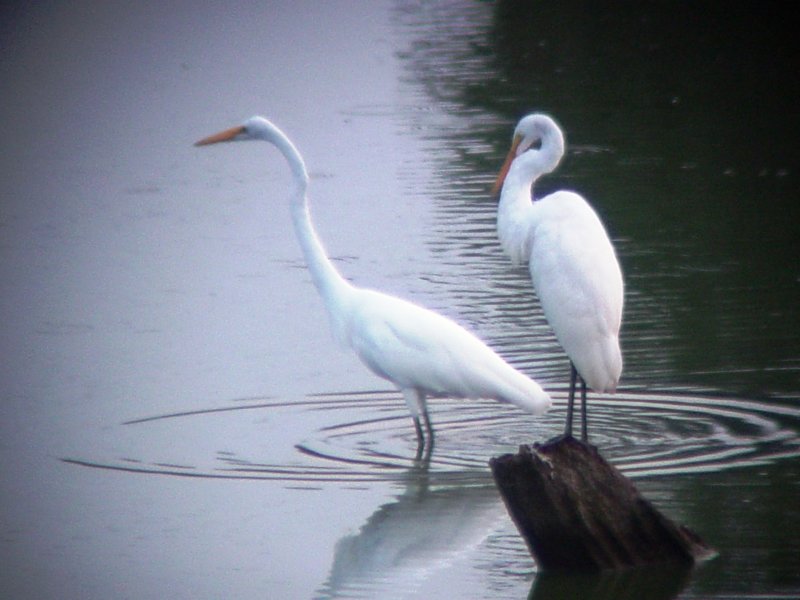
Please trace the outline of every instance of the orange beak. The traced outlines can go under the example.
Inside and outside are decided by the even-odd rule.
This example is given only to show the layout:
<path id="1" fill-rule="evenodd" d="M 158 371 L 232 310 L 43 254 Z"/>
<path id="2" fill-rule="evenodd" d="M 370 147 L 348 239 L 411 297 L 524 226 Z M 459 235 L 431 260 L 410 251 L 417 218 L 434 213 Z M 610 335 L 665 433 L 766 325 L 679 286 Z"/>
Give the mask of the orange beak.
<path id="1" fill-rule="evenodd" d="M 522 140 L 522 136 L 517 134 L 514 138 L 510 149 L 501 168 L 493 186 L 491 193 L 494 198 L 498 197 L 505 179 L 512 163 L 516 157 L 518 148 Z"/>
<path id="2" fill-rule="evenodd" d="M 203 146 L 223 142 L 230 141 L 240 134 L 245 132 L 245 128 L 242 126 L 237 126 L 207 137 L 195 143 L 194 146 Z"/>

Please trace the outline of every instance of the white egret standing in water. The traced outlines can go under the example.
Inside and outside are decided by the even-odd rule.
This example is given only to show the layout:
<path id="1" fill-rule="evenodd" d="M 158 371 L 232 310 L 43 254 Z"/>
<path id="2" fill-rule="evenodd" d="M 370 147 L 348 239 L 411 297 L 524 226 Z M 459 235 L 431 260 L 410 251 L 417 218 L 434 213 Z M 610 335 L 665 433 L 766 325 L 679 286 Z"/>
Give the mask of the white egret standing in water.
<path id="1" fill-rule="evenodd" d="M 491 398 L 511 403 L 534 414 L 544 413 L 551 405 L 551 398 L 537 383 L 512 367 L 474 335 L 450 319 L 405 300 L 372 290 L 355 287 L 340 275 L 326 254 L 311 222 L 306 191 L 309 179 L 302 157 L 287 136 L 271 122 L 261 117 L 253 117 L 241 125 L 203 139 L 195 145 L 202 146 L 226 141 L 261 140 L 273 144 L 282 153 L 292 171 L 294 186 L 290 199 L 291 213 L 296 233 L 313 281 L 327 309 L 335 337 L 341 342 L 349 345 L 372 372 L 396 385 L 403 395 L 414 422 L 418 440 L 418 454 L 426 445 L 420 420 L 421 414 L 428 436 L 428 453 L 433 446 L 433 434 L 426 399 L 430 394 L 442 394 L 462 398 Z"/>
<path id="2" fill-rule="evenodd" d="M 596 392 L 615 392 L 622 370 L 622 358 L 618 339 L 623 307 L 623 280 L 614 249 L 599 217 L 584 198 L 572 191 L 559 191 L 538 199 L 534 198 L 533 187 L 538 178 L 556 169 L 565 151 L 564 135 L 554 120 L 543 114 L 532 114 L 523 118 L 515 129 L 511 148 L 495 183 L 494 194 L 502 187 L 499 200 L 497 228 L 502 247 L 516 265 L 528 261 L 533 284 L 547 320 L 570 360 L 571 371 L 565 435 L 571 435 L 575 392 L 578 376 L 581 382 L 582 440 L 588 441 L 586 396 L 587 385 Z"/>

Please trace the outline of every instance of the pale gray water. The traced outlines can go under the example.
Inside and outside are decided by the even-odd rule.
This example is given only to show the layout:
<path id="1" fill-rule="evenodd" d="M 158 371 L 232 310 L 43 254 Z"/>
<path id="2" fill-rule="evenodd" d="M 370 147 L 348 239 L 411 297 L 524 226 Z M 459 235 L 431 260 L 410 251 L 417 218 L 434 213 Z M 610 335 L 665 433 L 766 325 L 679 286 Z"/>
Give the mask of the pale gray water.
<path id="1" fill-rule="evenodd" d="M 591 15 L 569 5 L 541 14 L 512 3 L 334 3 L 203 6 L 189 4 L 48 6 L 2 12 L 2 207 L 0 211 L 3 353 L 0 381 L 0 591 L 4 597 L 70 598 L 263 597 L 553 598 L 568 593 L 611 598 L 791 597 L 800 594 L 798 487 L 800 365 L 797 113 L 792 58 L 775 58 L 786 18 L 762 12 L 745 18 L 643 6 L 625 15 Z M 541 578 L 492 487 L 486 460 L 560 431 L 567 365 L 535 302 L 525 270 L 511 267 L 497 244 L 489 188 L 518 116 L 533 108 L 551 112 L 566 128 L 570 154 L 541 190 L 569 186 L 586 193 L 604 217 L 620 254 L 627 285 L 623 347 L 627 364 L 620 394 L 591 402 L 593 440 L 665 513 L 697 529 L 721 556 L 691 574 L 666 571 L 613 578 Z M 319 300 L 305 271 L 286 208 L 287 169 L 275 151 L 256 143 L 197 150 L 192 142 L 258 112 L 270 117 L 293 138 L 311 168 L 313 217 L 335 264 L 354 282 L 405 296 L 458 319 L 551 390 L 559 404 L 542 419 L 490 402 L 432 402 L 438 447 L 428 467 L 414 463 L 415 435 L 400 396 L 334 344 Z"/>

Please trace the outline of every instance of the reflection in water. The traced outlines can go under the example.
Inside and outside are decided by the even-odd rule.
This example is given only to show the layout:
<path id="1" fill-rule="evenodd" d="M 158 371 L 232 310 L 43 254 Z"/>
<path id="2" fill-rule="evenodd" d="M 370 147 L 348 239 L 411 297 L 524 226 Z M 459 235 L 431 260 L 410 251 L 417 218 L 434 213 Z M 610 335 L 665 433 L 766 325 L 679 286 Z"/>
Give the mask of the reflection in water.
<path id="1" fill-rule="evenodd" d="M 645 567 L 621 571 L 615 571 L 592 574 L 576 574 L 542 573 L 537 576 L 531 589 L 529 600 L 581 599 L 602 600 L 670 600 L 678 596 L 690 579 L 691 568 L 685 565 L 660 565 L 655 567 Z"/>
<path id="2" fill-rule="evenodd" d="M 338 541 L 329 575 L 319 592 L 324 597 L 382 597 L 413 591 L 435 571 L 444 568 L 491 536 L 505 512 L 491 479 L 486 459 L 561 431 L 566 390 L 553 393 L 558 407 L 540 419 L 521 414 L 519 410 L 490 401 L 469 403 L 438 398 L 431 408 L 439 425 L 436 450 L 428 463 L 414 462 L 416 439 L 401 396 L 396 391 L 326 394 L 295 401 L 258 399 L 238 400 L 227 406 L 135 419 L 108 432 L 115 439 L 114 454 L 67 458 L 73 464 L 132 473 L 237 480 L 272 481 L 287 487 L 318 488 L 325 485 L 356 486 L 384 483 L 404 489 L 395 499 L 379 507 L 354 534 Z M 626 475 L 636 478 L 697 473 L 717 473 L 800 457 L 800 409 L 739 399 L 684 395 L 623 394 L 595 399 L 590 413 L 602 434 L 593 440 Z M 659 582 L 637 571 L 613 576 L 579 578 L 539 577 L 531 592 L 534 598 L 557 598 L 568 592 L 592 593 L 578 597 L 635 598 L 668 598 L 685 584 L 684 574 L 658 570 Z M 313 420 L 319 414 L 323 422 L 300 443 L 290 435 L 281 444 L 259 445 L 253 439 L 279 439 L 284 423 Z M 514 547 L 497 548 L 498 566 L 517 553 L 527 575 L 532 565 L 520 539 L 514 536 Z M 245 441 L 241 450 L 230 449 L 232 429 Z M 131 448 L 119 447 L 126 436 Z M 258 447 L 264 455 L 251 456 Z"/>
<path id="3" fill-rule="evenodd" d="M 431 486 L 427 474 L 427 464 L 408 471 L 405 491 L 392 501 L 378 508 L 368 519 L 357 533 L 340 539 L 336 545 L 333 563 L 327 580 L 320 590 L 320 598 L 361 597 L 382 598 L 405 597 L 433 572 L 446 566 L 484 540 L 506 513 L 493 486 L 451 486 L 439 487 Z"/>

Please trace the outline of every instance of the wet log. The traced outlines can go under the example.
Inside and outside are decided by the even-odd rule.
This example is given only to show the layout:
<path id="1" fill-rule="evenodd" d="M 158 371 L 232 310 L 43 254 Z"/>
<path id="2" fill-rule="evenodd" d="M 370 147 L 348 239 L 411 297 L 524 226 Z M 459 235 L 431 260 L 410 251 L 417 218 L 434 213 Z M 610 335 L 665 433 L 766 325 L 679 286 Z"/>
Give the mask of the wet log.
<path id="1" fill-rule="evenodd" d="M 490 465 L 495 481 L 508 510 L 541 570 L 593 571 L 634 567 L 659 563 L 676 563 L 691 564 L 714 555 L 714 551 L 693 531 L 668 519 L 640 494 L 631 481 L 601 457 L 596 448 L 570 437 L 561 436 L 543 444 L 523 445 L 517 455 L 507 454 L 490 460 Z"/>

